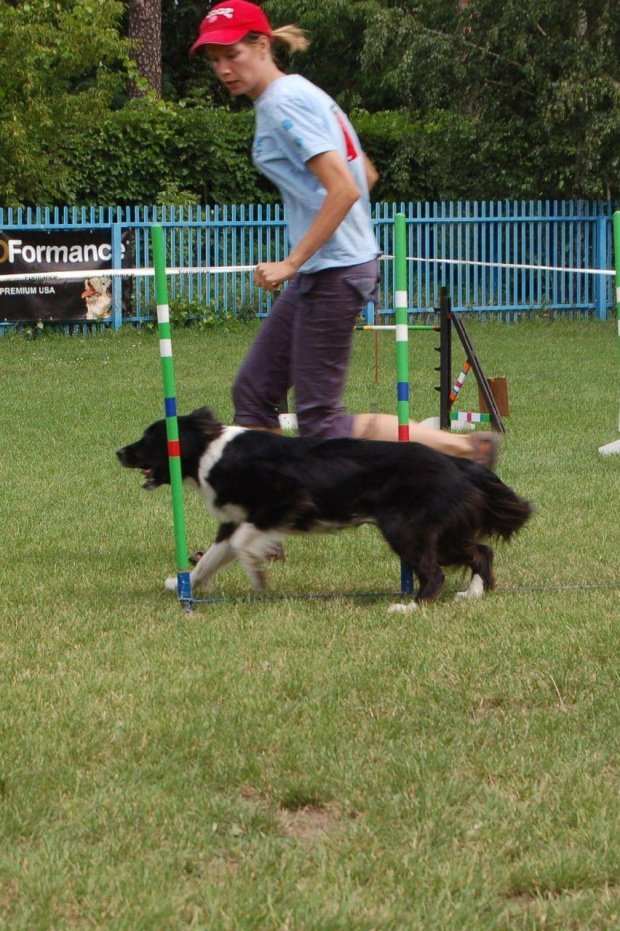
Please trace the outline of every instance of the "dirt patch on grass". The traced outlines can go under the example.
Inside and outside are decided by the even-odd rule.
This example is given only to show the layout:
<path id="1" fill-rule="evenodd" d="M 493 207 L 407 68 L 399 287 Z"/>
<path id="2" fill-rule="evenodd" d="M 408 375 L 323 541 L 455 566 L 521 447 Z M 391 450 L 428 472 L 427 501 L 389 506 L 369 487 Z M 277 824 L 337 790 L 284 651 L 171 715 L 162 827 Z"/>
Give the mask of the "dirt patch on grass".
<path id="1" fill-rule="evenodd" d="M 308 839 L 329 835 L 347 820 L 358 818 L 358 813 L 352 809 L 333 799 L 323 801 L 317 797 L 315 793 L 301 792 L 289 793 L 278 801 L 270 800 L 269 796 L 249 785 L 242 785 L 240 794 L 243 800 L 265 810 L 269 809 L 275 820 L 276 830 L 283 836 Z"/>
<path id="2" fill-rule="evenodd" d="M 336 803 L 330 803 L 323 805 L 307 805 L 296 809 L 280 808 L 277 814 L 277 820 L 283 835 L 299 838 L 310 839 L 328 835 L 338 828 L 346 818 L 356 818 L 356 812 L 343 812 L 340 806 Z"/>

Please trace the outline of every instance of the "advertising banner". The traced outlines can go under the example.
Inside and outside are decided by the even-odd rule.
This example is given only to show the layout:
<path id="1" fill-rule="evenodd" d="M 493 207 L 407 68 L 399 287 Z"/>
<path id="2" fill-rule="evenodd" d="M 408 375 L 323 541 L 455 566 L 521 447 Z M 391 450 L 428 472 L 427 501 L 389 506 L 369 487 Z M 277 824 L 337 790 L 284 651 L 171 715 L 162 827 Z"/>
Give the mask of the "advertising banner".
<path id="1" fill-rule="evenodd" d="M 18 322 L 104 320 L 111 316 L 112 278 L 104 272 L 111 267 L 111 229 L 39 231 L 38 230 L 0 231 L 0 322 Z M 69 271 L 75 272 L 81 269 L 85 271 L 84 278 L 11 281 L 2 281 L 6 275 Z M 123 293 L 123 316 L 129 315 L 131 283 L 124 280 Z M 128 256 L 131 230 L 124 230 L 122 241 L 122 266 Z"/>

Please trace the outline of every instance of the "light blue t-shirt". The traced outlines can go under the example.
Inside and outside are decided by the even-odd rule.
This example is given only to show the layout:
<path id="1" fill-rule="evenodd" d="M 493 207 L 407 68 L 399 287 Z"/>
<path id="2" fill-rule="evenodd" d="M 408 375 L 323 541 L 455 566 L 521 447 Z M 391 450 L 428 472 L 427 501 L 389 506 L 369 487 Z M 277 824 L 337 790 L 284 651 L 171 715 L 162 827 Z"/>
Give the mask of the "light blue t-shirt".
<path id="1" fill-rule="evenodd" d="M 283 76 L 272 82 L 254 102 L 256 123 L 252 154 L 255 166 L 278 187 L 287 210 L 290 246 L 293 250 L 310 227 L 324 202 L 326 190 L 304 163 L 315 156 L 328 151 L 338 151 L 346 163 L 362 195 L 327 242 L 300 268 L 301 272 L 314 272 L 327 268 L 357 265 L 371 260 L 379 254 L 368 212 L 369 197 L 362 150 L 356 133 L 346 116 L 329 96 L 302 76 L 294 74 Z"/>

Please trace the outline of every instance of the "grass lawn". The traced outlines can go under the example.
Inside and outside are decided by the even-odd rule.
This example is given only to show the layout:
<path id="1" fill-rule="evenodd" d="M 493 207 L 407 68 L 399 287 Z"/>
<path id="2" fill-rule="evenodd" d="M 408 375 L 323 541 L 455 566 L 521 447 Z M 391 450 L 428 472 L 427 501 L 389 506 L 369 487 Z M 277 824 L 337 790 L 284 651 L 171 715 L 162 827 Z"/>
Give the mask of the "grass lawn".
<path id="1" fill-rule="evenodd" d="M 247 601 L 247 579 L 236 566 L 218 575 L 213 592 L 225 599 L 184 614 L 162 583 L 175 569 L 169 488 L 146 495 L 139 475 L 119 467 L 114 453 L 163 412 L 157 336 L 130 330 L 89 338 L 1 339 L 0 346 L 2 457 L 3 596 L 0 611 L 0 929 L 256 929 L 381 931 L 459 929 L 620 929 L 620 456 L 602 458 L 596 448 L 617 438 L 618 392 L 615 323 L 502 324 L 474 322 L 468 328 L 488 375 L 507 375 L 512 406 L 498 472 L 536 505 L 536 516 L 512 545 L 496 547 L 497 590 L 479 603 L 452 603 L 462 576 L 451 573 L 439 603 L 406 617 L 386 614 L 389 596 L 399 585 L 399 564 L 372 528 L 287 543 L 287 562 L 271 569 L 272 601 Z M 231 417 L 230 385 L 255 326 L 228 325 L 205 332 L 181 330 L 173 334 L 180 411 L 209 403 L 224 420 Z M 394 343 L 389 334 L 380 337 L 380 383 L 374 384 L 373 335 L 358 333 L 347 398 L 350 410 L 395 410 Z M 437 413 L 435 335 L 412 335 L 413 414 L 420 419 Z M 215 526 L 194 494 L 186 493 L 189 546 L 209 544 Z M 477 410 L 477 393 L 470 375 L 458 407 Z M 299 595 L 375 591 L 376 597 L 316 599 Z"/>

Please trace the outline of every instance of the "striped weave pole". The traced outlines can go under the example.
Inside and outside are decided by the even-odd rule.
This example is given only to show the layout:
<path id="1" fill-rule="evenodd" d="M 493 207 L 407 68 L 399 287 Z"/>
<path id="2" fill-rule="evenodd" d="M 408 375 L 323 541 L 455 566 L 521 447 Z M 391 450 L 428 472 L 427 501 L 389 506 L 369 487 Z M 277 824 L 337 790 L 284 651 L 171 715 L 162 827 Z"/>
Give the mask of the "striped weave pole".
<path id="1" fill-rule="evenodd" d="M 164 237 L 162 227 L 154 224 L 151 228 L 151 236 L 155 274 L 155 290 L 162 377 L 163 381 L 164 401 L 171 485 L 174 532 L 177 564 L 177 587 L 179 599 L 187 611 L 191 609 L 191 588 L 185 522 L 178 422 L 170 323 L 165 257 Z"/>
<path id="2" fill-rule="evenodd" d="M 451 406 L 459 393 L 468 374 L 471 369 L 471 366 L 469 362 L 465 362 L 449 396 L 450 404 Z"/>
<path id="3" fill-rule="evenodd" d="M 397 400 L 398 422 L 398 440 L 404 442 L 409 442 L 409 366 L 408 343 L 408 305 L 407 282 L 406 237 L 406 220 L 404 214 L 397 212 L 394 223 L 394 302 L 396 325 Z M 401 592 L 405 594 L 413 594 L 413 577 L 410 568 L 401 559 Z"/>
<path id="4" fill-rule="evenodd" d="M 465 412 L 450 412 L 450 421 L 458 423 L 491 423 L 491 415 L 487 413 Z"/>

